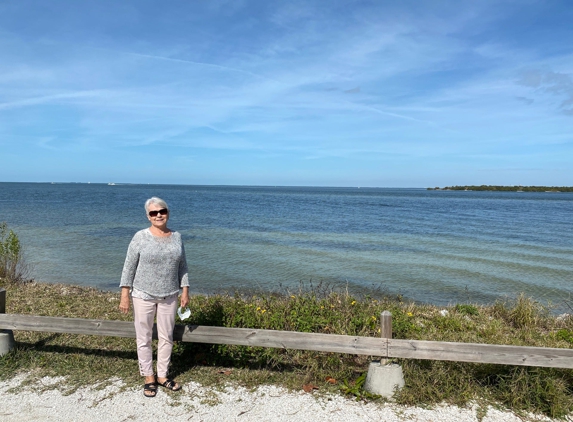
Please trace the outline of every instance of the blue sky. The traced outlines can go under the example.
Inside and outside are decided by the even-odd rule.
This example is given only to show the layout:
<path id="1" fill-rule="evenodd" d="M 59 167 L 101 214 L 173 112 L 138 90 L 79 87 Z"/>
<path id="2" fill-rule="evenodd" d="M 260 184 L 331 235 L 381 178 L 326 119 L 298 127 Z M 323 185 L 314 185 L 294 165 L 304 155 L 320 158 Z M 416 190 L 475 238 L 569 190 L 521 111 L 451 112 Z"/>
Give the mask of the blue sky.
<path id="1" fill-rule="evenodd" d="M 10 1 L 0 0 L 0 181 L 23 181 L 275 185 L 420 187 L 468 184 L 531 185 L 573 185 L 573 4 L 569 1 L 459 1 L 340 1 L 336 0 L 242 1 L 106 1 Z"/>

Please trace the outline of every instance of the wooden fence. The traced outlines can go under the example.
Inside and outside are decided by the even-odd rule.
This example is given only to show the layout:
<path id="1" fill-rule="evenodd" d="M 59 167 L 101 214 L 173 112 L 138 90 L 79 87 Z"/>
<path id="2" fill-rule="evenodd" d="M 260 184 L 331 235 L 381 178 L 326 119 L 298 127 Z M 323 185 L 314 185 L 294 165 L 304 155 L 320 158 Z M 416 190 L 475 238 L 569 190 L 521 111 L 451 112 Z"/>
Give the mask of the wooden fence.
<path id="1" fill-rule="evenodd" d="M 191 325 L 175 325 L 174 340 L 188 342 L 252 346 L 343 353 L 374 356 L 384 358 L 405 358 L 529 366 L 564 368 L 573 369 L 573 349 L 496 345 L 430 341 L 392 339 L 392 325 L 390 312 L 384 311 L 381 315 L 381 338 L 255 329 Z M 133 322 L 8 314 L 4 313 L 6 292 L 0 288 L 0 329 L 19 330 L 124 337 L 135 337 Z M 153 335 L 156 339 L 156 329 Z"/>

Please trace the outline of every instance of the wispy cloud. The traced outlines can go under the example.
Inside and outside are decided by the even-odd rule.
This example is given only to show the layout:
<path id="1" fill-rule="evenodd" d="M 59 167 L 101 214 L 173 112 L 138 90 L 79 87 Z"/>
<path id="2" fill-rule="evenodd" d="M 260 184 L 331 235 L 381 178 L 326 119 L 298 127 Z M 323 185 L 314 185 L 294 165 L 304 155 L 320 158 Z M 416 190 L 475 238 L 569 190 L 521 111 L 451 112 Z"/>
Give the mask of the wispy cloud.
<path id="1" fill-rule="evenodd" d="M 538 92 L 546 93 L 561 99 L 561 103 L 557 107 L 565 114 L 573 116 L 573 80 L 572 75 L 558 72 L 535 70 L 522 71 L 518 84 L 534 89 Z"/>
<path id="2" fill-rule="evenodd" d="M 128 52 L 124 53 L 137 57 L 155 60 L 162 60 L 175 63 L 188 64 L 186 65 L 204 66 L 204 67 L 218 70 L 228 72 L 235 72 L 247 75 L 255 78 L 268 80 L 272 80 L 272 79 L 256 73 L 227 66 L 210 63 L 194 61 L 160 56 L 154 55 Z"/>
<path id="3" fill-rule="evenodd" d="M 69 92 L 22 99 L 9 102 L 0 103 L 0 109 L 9 109 L 51 103 L 56 103 L 68 100 L 72 100 L 84 98 L 106 98 L 108 93 L 108 92 L 100 90 L 91 90 L 87 91 Z"/>

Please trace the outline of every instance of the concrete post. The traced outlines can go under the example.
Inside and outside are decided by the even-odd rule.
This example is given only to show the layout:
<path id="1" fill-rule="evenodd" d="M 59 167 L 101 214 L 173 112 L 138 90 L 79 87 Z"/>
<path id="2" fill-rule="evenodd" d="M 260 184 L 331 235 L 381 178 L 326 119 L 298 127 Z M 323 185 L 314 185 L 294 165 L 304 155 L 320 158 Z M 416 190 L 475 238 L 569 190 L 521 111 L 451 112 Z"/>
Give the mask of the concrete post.
<path id="1" fill-rule="evenodd" d="M 401 389 L 405 385 L 401 366 L 396 364 L 388 364 L 388 354 L 379 361 L 374 361 L 370 363 L 367 376 L 364 387 L 369 392 L 375 394 L 391 399 L 397 389 Z M 392 339 L 392 315 L 388 310 L 381 313 L 381 338 Z"/>
<path id="2" fill-rule="evenodd" d="M 0 330 L 0 356 L 4 355 L 13 349 L 15 344 L 12 330 Z M 0 313 L 5 313 L 6 305 L 6 291 L 4 288 L 0 288 Z"/>

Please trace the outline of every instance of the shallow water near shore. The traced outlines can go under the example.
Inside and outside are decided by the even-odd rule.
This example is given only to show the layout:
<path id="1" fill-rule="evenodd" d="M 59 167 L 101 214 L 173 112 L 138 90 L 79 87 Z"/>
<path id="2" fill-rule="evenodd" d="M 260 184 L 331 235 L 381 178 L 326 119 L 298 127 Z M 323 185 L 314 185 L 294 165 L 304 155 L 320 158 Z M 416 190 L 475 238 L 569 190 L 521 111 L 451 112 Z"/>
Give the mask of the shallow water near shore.
<path id="1" fill-rule="evenodd" d="M 361 293 L 401 295 L 408 299 L 442 305 L 461 302 L 490 303 L 498 299 L 524 293 L 542 302 L 555 304 L 558 311 L 569 311 L 573 277 L 573 230 L 571 226 L 573 193 L 555 193 L 429 191 L 422 189 L 268 187 L 6 183 L 0 183 L 0 210 L 2 218 L 20 236 L 36 280 L 93 286 L 106 290 L 117 290 L 127 247 L 134 233 L 148 225 L 143 208 L 144 201 L 151 196 L 160 196 L 169 203 L 171 210 L 170 227 L 181 232 L 185 242 L 193 292 L 205 294 L 227 290 L 297 290 L 300 284 L 321 284 Z"/>

